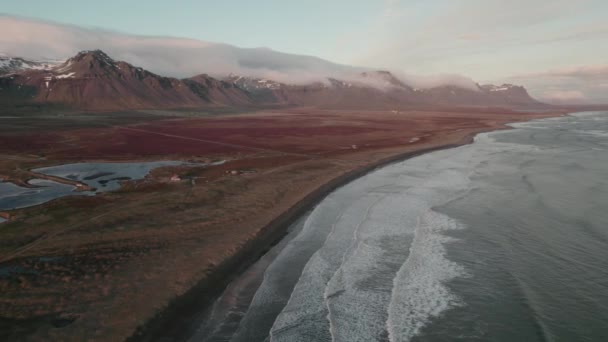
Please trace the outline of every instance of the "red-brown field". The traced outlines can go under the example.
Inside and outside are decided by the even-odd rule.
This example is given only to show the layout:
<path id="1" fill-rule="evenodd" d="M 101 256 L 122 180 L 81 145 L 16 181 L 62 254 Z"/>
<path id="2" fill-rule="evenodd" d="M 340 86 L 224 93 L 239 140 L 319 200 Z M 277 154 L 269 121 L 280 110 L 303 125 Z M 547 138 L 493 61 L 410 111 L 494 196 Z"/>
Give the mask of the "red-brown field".
<path id="1" fill-rule="evenodd" d="M 509 112 L 488 114 L 471 114 L 452 112 L 370 112 L 339 112 L 301 113 L 277 112 L 258 113 L 252 116 L 239 116 L 197 119 L 172 119 L 134 125 L 109 127 L 105 129 L 94 128 L 23 135 L 0 135 L 0 153 L 37 154 L 44 153 L 46 157 L 61 160 L 118 159 L 169 155 L 183 157 L 198 155 L 205 156 L 243 152 L 258 152 L 267 150 L 297 154 L 342 154 L 356 144 L 358 149 L 371 149 L 409 144 L 412 138 L 427 139 L 438 131 L 453 131 L 492 125 L 497 120 L 501 121 L 508 117 L 523 117 L 523 114 L 515 114 Z"/>
<path id="2" fill-rule="evenodd" d="M 325 185 L 354 171 L 418 150 L 468 142 L 474 133 L 499 128 L 505 123 L 550 115 L 516 113 L 496 110 L 490 112 L 442 111 L 371 112 L 301 110 L 271 111 L 230 116 L 157 120 L 95 128 L 81 127 L 24 134 L 0 134 L 0 177 L 16 180 L 28 179 L 30 168 L 76 161 L 96 160 L 223 159 L 225 164 L 212 167 L 174 167 L 157 169 L 143 181 L 126 182 L 121 190 L 92 197 L 63 199 L 37 207 L 9 212 L 12 221 L 0 225 L 0 270 L 18 270 L 0 278 L 0 336 L 4 340 L 57 340 L 72 341 L 93 340 L 116 341 L 127 338 L 176 299 L 198 284 L 200 292 L 208 290 L 228 279 L 225 274 L 238 268 L 232 261 L 242 262 L 257 255 L 280 233 L 280 222 L 285 223 L 302 208 L 320 196 Z M 169 182 L 168 178 L 177 173 L 185 182 Z"/>

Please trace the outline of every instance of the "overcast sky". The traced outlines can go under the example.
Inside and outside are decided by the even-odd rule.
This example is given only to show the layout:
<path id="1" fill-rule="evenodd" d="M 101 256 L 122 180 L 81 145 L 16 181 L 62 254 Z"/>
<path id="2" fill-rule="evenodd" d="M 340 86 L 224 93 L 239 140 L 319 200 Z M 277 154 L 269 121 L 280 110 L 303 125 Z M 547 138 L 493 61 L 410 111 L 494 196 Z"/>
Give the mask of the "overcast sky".
<path id="1" fill-rule="evenodd" d="M 189 38 L 206 42 L 221 42 L 243 47 L 266 47 L 283 52 L 317 56 L 337 63 L 394 70 L 410 74 L 459 74 L 468 76 L 481 83 L 519 83 L 528 87 L 535 96 L 547 100 L 575 102 L 608 102 L 608 1 L 602 0 L 366 0 L 323 0 L 289 1 L 282 0 L 170 1 L 153 0 L 143 1 L 106 0 L 102 2 L 55 0 L 51 1 L 6 1 L 0 9 L 5 15 L 0 21 L 0 51 L 10 54 L 18 47 L 40 47 L 40 39 L 51 39 L 70 48 L 79 49 L 88 34 L 93 32 L 132 37 L 136 35 Z M 71 41 L 61 41 L 66 27 L 57 24 L 53 35 L 48 25 L 32 29 L 32 19 L 71 25 Z M 182 40 L 176 40 L 192 49 L 199 49 L 204 43 Z M 29 24 L 28 29 L 19 26 L 24 20 Z M 163 44 L 175 45 L 168 38 Z"/>

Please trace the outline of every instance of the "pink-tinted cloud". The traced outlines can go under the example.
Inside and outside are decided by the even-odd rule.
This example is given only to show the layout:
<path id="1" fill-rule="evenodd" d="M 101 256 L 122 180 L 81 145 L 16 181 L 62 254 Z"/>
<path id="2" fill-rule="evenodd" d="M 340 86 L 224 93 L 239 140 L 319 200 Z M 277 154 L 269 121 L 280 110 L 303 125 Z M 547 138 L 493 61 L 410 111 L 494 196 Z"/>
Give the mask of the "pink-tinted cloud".
<path id="1" fill-rule="evenodd" d="M 608 79 L 608 63 L 603 65 L 590 65 L 574 66 L 555 69 L 543 72 L 529 74 L 522 76 L 529 77 L 541 77 L 564 78 L 570 78 L 591 80 L 602 79 Z"/>
<path id="2" fill-rule="evenodd" d="M 563 103 L 568 102 L 580 103 L 584 102 L 595 103 L 608 103 L 608 92 L 605 91 L 608 86 L 608 64 L 599 64 L 595 65 L 577 65 L 553 69 L 541 72 L 518 75 L 511 78 L 512 82 L 518 82 L 527 84 L 533 94 L 542 99 L 549 102 Z"/>
<path id="3" fill-rule="evenodd" d="M 270 76 L 282 80 L 290 79 L 292 83 L 305 83 L 329 76 L 358 71 L 359 68 L 329 62 L 316 57 L 287 54 L 264 48 L 240 48 L 226 44 L 208 42 L 185 38 L 142 36 L 121 33 L 98 29 L 91 29 L 37 20 L 0 15 L 0 51 L 10 55 L 36 59 L 40 58 L 63 59 L 68 58 L 83 50 L 101 49 L 117 60 L 123 60 L 162 75 L 178 77 L 187 77 L 202 73 L 217 75 L 224 75 L 234 73 L 255 77 L 265 77 Z"/>
<path id="4" fill-rule="evenodd" d="M 385 80 L 361 76 L 361 72 L 369 69 L 333 63 L 316 57 L 287 54 L 264 48 L 247 49 L 224 44 L 182 38 L 141 36 L 96 29 L 90 29 L 36 20 L 0 15 L 0 51 L 11 55 L 29 58 L 47 58 L 62 59 L 70 57 L 82 50 L 101 49 L 117 60 L 123 60 L 162 75 L 178 77 L 187 77 L 202 73 L 206 73 L 216 76 L 224 76 L 232 73 L 251 77 L 271 79 L 280 82 L 295 84 L 305 84 L 315 82 L 327 82 L 327 78 L 331 77 L 354 83 L 362 83 L 379 88 L 389 87 Z M 449 74 L 445 75 L 417 76 L 412 74 L 396 73 L 398 77 L 405 83 L 417 88 L 425 88 L 443 85 L 454 85 L 475 89 L 475 82 L 463 76 Z"/>
<path id="5" fill-rule="evenodd" d="M 543 93 L 542 98 L 547 101 L 552 103 L 567 104 L 571 104 L 588 102 L 589 99 L 581 91 L 575 90 L 551 90 Z"/>

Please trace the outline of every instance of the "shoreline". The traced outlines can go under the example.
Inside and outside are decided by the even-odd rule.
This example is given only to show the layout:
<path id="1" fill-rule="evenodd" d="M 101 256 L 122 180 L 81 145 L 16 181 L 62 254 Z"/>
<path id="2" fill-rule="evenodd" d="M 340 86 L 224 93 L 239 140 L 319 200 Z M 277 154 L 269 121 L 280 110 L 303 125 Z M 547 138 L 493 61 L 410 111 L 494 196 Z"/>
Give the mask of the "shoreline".
<path id="1" fill-rule="evenodd" d="M 54 255 L 74 246 L 79 246 L 63 264 L 68 268 L 70 279 L 56 272 L 54 264 L 42 264 L 44 276 L 30 276 L 33 280 L 57 285 L 52 288 L 55 298 L 62 298 L 66 305 L 58 309 L 50 305 L 41 307 L 31 300 L 50 291 L 34 283 L 27 283 L 25 289 L 5 282 L 11 299 L 5 310 L 8 318 L 20 309 L 33 319 L 43 311 L 60 319 L 68 313 L 75 323 L 58 330 L 47 321 L 19 321 L 19 326 L 27 327 L 30 336 L 61 338 L 96 336 L 99 340 L 169 341 L 189 339 L 207 320 L 207 314 L 229 285 L 239 281 L 261 257 L 267 258 L 277 244 L 287 243 L 292 225 L 303 217 L 332 191 L 376 169 L 427 153 L 471 143 L 479 133 L 510 129 L 509 123 L 564 115 L 563 110 L 546 113 L 505 113 L 501 111 L 485 113 L 435 112 L 379 113 L 307 111 L 263 114 L 245 119 L 232 117 L 210 121 L 201 119 L 182 123 L 175 128 L 177 139 L 181 129 L 192 129 L 197 133 L 219 134 L 230 128 L 242 134 L 228 142 L 244 145 L 252 143 L 277 149 L 274 154 L 253 154 L 217 148 L 213 145 L 170 139 L 176 145 L 160 144 L 156 136 L 136 136 L 162 149 L 163 157 L 175 155 L 177 159 L 199 157 L 205 152 L 236 156 L 231 165 L 204 173 L 196 171 L 195 175 L 203 175 L 209 180 L 196 186 L 185 184 L 164 185 L 160 183 L 139 189 L 127 188 L 115 196 L 91 197 L 82 202 L 71 200 L 52 205 L 49 212 L 74 223 L 64 235 L 71 240 L 50 238 L 45 240 L 45 249 L 38 247 L 29 250 L 29 255 L 38 256 Z M 58 142 L 42 152 L 56 160 L 72 160 L 77 151 L 62 152 L 62 139 L 98 140 L 90 138 L 105 135 L 116 136 L 115 153 L 121 153 L 118 160 L 127 161 L 122 155 L 143 153 L 138 146 L 124 145 L 126 141 L 118 131 L 111 130 L 76 131 L 51 141 Z M 48 214 L 46 210 L 38 208 L 15 221 L 31 235 L 52 232 L 66 225 Z M 78 147 L 88 154 L 78 162 L 110 158 L 102 143 Z M 224 178 L 224 170 L 255 168 L 258 174 Z M 257 139 L 259 134 L 249 133 L 252 124 L 264 132 L 281 131 L 283 135 Z M 8 161 L 3 170 L 28 169 L 33 165 Z M 134 219 L 154 209 L 146 225 L 134 224 Z M 21 236 L 7 229 L 5 238 L 19 246 Z M 304 153 L 310 158 L 280 157 L 280 151 Z M 67 288 L 88 302 L 73 301 L 64 293 Z M 81 271 L 81 256 L 93 256 L 86 271 Z M 13 264 L 28 268 L 39 265 L 23 258 Z M 360 144 L 360 149 L 344 151 L 339 147 Z M 10 150 L 10 154 L 29 153 L 29 150 Z M 36 225 L 37 220 L 48 221 L 48 225 Z M 19 331 L 13 329 L 8 332 L 20 337 Z M 258 285 L 252 284 L 249 291 L 255 291 Z M 411 137 L 422 137 L 412 144 Z M 250 300 L 242 301 L 246 309 Z"/>
<path id="2" fill-rule="evenodd" d="M 287 231 L 290 226 L 313 208 L 332 192 L 354 180 L 380 168 L 425 154 L 437 151 L 459 147 L 473 143 L 475 138 L 478 134 L 510 129 L 514 129 L 505 123 L 497 127 L 484 129 L 466 134 L 456 142 L 397 154 L 346 172 L 308 193 L 305 197 L 260 229 L 255 237 L 247 241 L 245 245 L 232 257 L 225 260 L 214 269 L 208 272 L 209 276 L 203 279 L 181 296 L 177 297 L 153 317 L 135 331 L 126 341 L 131 342 L 170 341 L 185 341 L 192 336 L 198 326 L 193 326 L 203 313 L 207 312 L 227 287 L 287 235 Z M 551 117 L 564 115 L 564 113 L 555 113 Z M 536 119 L 530 119 L 517 122 L 526 122 Z"/>

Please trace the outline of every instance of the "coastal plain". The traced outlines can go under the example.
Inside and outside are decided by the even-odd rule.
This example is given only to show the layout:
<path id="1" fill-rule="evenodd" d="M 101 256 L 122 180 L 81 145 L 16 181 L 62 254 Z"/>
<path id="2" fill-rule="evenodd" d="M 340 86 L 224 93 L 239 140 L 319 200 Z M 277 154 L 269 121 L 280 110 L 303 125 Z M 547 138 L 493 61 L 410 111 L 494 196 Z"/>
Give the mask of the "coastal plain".
<path id="1" fill-rule="evenodd" d="M 4 340 L 62 340 L 67 341 L 145 339 L 153 321 L 159 326 L 171 321 L 182 298 L 195 298 L 200 305 L 208 304 L 234 275 L 256 259 L 283 235 L 285 227 L 334 187 L 374 167 L 407 157 L 413 153 L 468 143 L 476 133 L 505 128 L 507 123 L 563 114 L 559 111 L 531 113 L 492 108 L 469 108 L 371 111 L 286 108 L 234 113 L 203 113 L 179 111 L 145 111 L 122 113 L 44 113 L 2 113 L 0 129 L 0 179 L 27 186 L 33 169 L 78 162 L 127 162 L 173 160 L 195 162 L 188 165 L 160 167 L 141 180 L 123 181 L 120 190 L 89 196 L 70 196 L 32 207 L 2 212 L 7 221 L 0 224 L 0 337 Z"/>

